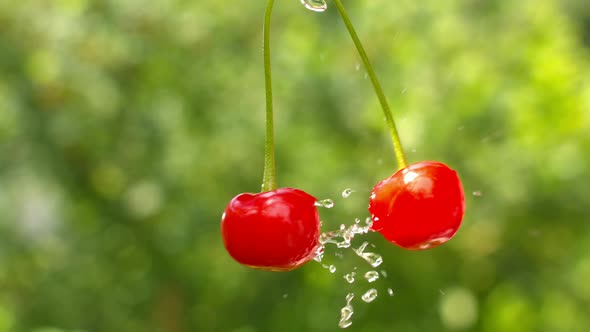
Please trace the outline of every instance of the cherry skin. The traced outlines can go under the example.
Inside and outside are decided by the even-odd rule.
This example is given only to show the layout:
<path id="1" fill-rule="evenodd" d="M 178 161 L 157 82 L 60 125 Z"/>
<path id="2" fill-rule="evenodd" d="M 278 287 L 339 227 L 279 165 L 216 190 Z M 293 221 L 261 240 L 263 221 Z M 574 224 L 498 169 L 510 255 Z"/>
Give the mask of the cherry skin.
<path id="1" fill-rule="evenodd" d="M 370 197 L 369 210 L 373 220 L 372 229 L 379 232 L 389 241 L 405 249 L 418 250 L 433 248 L 446 242 L 454 236 L 461 224 L 465 209 L 464 194 L 461 182 L 456 172 L 443 163 L 432 161 L 423 161 L 408 166 L 398 171 L 388 178 L 378 183 L 374 188 Z"/>
<path id="2" fill-rule="evenodd" d="M 244 193 L 233 198 L 226 208 L 221 220 L 221 229 L 224 245 L 230 256 L 243 265 L 257 269 L 273 271 L 289 271 L 299 267 L 315 257 L 316 251 L 319 246 L 320 224 L 318 211 L 316 205 L 316 198 L 301 190 L 290 188 L 282 188 L 275 190 L 256 194 Z"/>

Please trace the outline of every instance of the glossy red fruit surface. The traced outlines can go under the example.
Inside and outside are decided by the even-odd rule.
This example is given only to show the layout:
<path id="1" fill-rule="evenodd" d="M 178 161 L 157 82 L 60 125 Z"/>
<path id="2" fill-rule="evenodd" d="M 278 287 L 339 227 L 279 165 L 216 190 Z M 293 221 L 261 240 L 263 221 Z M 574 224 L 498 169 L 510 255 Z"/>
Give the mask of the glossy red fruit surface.
<path id="1" fill-rule="evenodd" d="M 287 271 L 297 268 L 315 257 L 316 251 L 319 245 L 320 223 L 318 211 L 315 205 L 316 198 L 301 190 L 289 188 L 281 188 L 276 190 L 257 194 L 245 193 L 234 197 L 227 206 L 221 220 L 221 230 L 225 247 L 229 254 L 238 262 L 249 267 L 265 270 L 276 271 Z"/>
<path id="2" fill-rule="evenodd" d="M 432 161 L 423 161 L 411 165 L 398 171 L 388 178 L 380 182 L 374 187 L 370 198 L 369 209 L 373 220 L 372 229 L 378 231 L 389 241 L 405 249 L 417 250 L 433 248 L 449 240 L 454 236 L 461 224 L 465 209 L 464 194 L 461 182 L 456 172 L 443 163 Z"/>

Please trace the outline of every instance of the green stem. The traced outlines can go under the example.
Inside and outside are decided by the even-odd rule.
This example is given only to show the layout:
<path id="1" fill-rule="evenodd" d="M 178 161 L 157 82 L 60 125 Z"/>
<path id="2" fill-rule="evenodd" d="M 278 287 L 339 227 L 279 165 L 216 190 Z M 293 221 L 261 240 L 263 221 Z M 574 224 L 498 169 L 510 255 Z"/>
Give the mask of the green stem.
<path id="1" fill-rule="evenodd" d="M 391 136 L 399 169 L 405 168 L 407 164 L 397 129 L 392 114 L 381 86 L 362 44 L 345 10 L 341 0 L 333 0 L 348 31 L 355 45 L 372 83 L 375 91 L 380 102 Z"/>
<path id="2" fill-rule="evenodd" d="M 263 32 L 263 49 L 266 101 L 266 123 L 264 169 L 262 187 L 262 191 L 271 191 L 277 189 L 275 163 L 274 129 L 273 114 L 272 88 L 271 73 L 270 44 L 270 26 L 272 9 L 274 4 L 274 0 L 268 0 L 264 19 Z"/>

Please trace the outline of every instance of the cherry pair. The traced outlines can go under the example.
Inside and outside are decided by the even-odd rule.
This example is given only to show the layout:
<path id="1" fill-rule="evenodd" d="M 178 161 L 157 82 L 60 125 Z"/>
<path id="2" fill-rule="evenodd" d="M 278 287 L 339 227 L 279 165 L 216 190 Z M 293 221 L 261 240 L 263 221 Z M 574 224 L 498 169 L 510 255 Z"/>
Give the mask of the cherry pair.
<path id="1" fill-rule="evenodd" d="M 222 237 L 228 253 L 238 262 L 249 267 L 273 271 L 288 271 L 296 268 L 314 258 L 319 247 L 320 221 L 315 198 L 301 190 L 290 188 L 277 189 L 275 171 L 271 73 L 270 66 L 270 20 L 274 0 L 268 0 L 264 23 L 264 57 L 266 100 L 266 135 L 264 177 L 261 194 L 243 193 L 233 198 L 226 208 L 221 220 Z M 407 166 L 396 127 L 384 94 L 362 45 L 348 17 L 340 0 L 333 0 L 350 34 L 362 60 L 380 101 L 392 138 L 399 170 L 390 177 L 380 182 L 373 188 L 369 201 L 369 211 L 373 220 L 372 229 L 379 232 L 389 241 L 403 248 L 414 250 L 433 248 L 451 239 L 460 227 L 464 212 L 464 194 L 458 174 L 446 165 L 435 161 L 424 161 Z"/>

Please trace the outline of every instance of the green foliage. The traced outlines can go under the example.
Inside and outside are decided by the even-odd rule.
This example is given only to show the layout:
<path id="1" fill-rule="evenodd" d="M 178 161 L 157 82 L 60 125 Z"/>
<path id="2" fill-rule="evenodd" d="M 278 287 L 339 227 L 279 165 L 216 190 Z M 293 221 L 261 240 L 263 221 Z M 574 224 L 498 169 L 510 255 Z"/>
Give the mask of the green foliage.
<path id="1" fill-rule="evenodd" d="M 395 248 L 375 233 L 353 242 L 370 241 L 383 256 L 386 275 L 375 283 L 381 295 L 368 305 L 358 299 L 370 285 L 360 277 L 369 267 L 349 250 L 327 248 L 325 263 L 338 266 L 334 275 L 314 262 L 292 273 L 274 274 L 246 269 L 229 259 L 219 235 L 220 213 L 235 194 L 260 189 L 263 157 L 264 111 L 261 29 L 264 1 L 230 3 L 208 0 L 189 1 L 77 0 L 0 2 L 0 312 L 0 332 L 144 331 L 335 331 L 346 292 L 355 291 L 353 331 L 587 331 L 590 327 L 590 234 L 588 230 L 590 198 L 590 109 L 589 16 L 586 1 L 367 0 L 345 3 L 386 90 L 410 162 L 431 158 L 443 161 L 459 171 L 467 194 L 467 212 L 462 229 L 450 243 L 427 252 L 408 252 Z M 379 106 L 354 49 L 333 7 L 323 14 L 311 13 L 294 0 L 277 2 L 272 40 L 276 119 L 278 185 L 302 188 L 319 198 L 334 197 L 336 208 L 320 211 L 327 230 L 365 218 L 370 187 L 395 170 L 394 156 Z M 358 266 L 357 282 L 349 286 L 341 276 Z M 348 200 L 339 196 L 345 187 L 356 190 Z M 385 288 L 392 288 L 396 294 L 389 298 Z"/>

